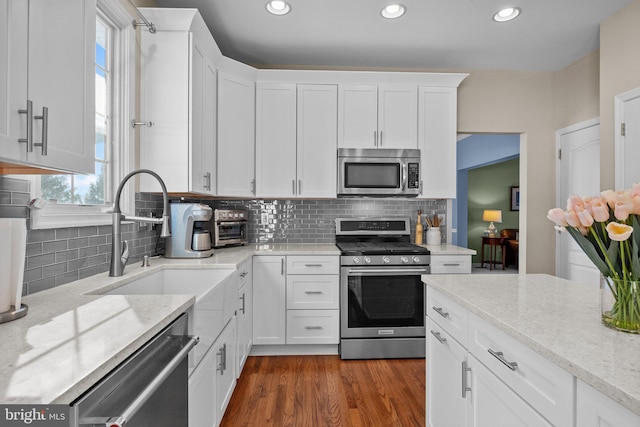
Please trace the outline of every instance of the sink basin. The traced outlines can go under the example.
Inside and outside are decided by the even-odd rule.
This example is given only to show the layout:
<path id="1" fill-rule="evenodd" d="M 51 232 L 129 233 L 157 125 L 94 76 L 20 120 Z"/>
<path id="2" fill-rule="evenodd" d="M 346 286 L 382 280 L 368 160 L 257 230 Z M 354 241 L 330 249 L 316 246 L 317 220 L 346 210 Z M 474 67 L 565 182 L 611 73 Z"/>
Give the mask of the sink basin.
<path id="1" fill-rule="evenodd" d="M 193 308 L 189 312 L 189 333 L 200 337 L 200 342 L 189 355 L 189 372 L 193 371 L 233 315 L 237 306 L 238 296 L 237 283 L 235 269 L 186 270 L 174 269 L 168 269 L 156 272 L 109 290 L 95 290 L 93 294 L 111 295 L 194 295 L 196 300 Z"/>

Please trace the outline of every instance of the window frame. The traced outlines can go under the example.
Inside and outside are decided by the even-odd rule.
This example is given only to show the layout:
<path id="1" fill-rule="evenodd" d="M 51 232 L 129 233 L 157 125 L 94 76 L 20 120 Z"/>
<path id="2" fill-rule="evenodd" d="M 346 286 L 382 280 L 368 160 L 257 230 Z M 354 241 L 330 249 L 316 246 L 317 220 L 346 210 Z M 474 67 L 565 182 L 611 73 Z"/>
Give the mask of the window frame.
<path id="1" fill-rule="evenodd" d="M 121 4 L 118 0 L 96 0 L 97 14 L 114 25 L 113 32 L 113 56 L 112 73 L 117 82 L 112 90 L 111 151 L 106 155 L 110 162 L 110 176 L 105 189 L 105 205 L 98 206 L 61 204 L 47 204 L 41 209 L 31 209 L 31 229 L 43 229 L 88 226 L 107 225 L 112 223 L 111 209 L 116 188 L 124 176 L 135 167 L 135 130 L 129 124 L 129 118 L 135 110 L 136 93 L 135 76 L 137 60 L 136 55 L 137 51 L 135 29 L 132 24 L 132 16 Z M 121 198 L 121 207 L 123 212 L 132 213 L 135 208 L 135 181 L 125 186 Z M 40 178 L 34 175 L 30 178 L 32 198 L 41 197 Z"/>

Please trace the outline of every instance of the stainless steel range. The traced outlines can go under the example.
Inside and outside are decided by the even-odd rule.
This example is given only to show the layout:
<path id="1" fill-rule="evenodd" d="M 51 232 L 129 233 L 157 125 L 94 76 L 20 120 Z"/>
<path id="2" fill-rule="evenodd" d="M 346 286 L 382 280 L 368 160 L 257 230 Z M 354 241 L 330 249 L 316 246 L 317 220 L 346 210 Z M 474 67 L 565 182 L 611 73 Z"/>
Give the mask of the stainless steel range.
<path id="1" fill-rule="evenodd" d="M 410 243 L 410 218 L 337 218 L 336 223 L 336 243 L 341 252 L 340 286 L 341 328 L 340 351 L 341 359 L 416 358 L 425 357 L 425 339 L 424 286 L 420 275 L 430 273 L 430 254 L 428 249 Z"/>

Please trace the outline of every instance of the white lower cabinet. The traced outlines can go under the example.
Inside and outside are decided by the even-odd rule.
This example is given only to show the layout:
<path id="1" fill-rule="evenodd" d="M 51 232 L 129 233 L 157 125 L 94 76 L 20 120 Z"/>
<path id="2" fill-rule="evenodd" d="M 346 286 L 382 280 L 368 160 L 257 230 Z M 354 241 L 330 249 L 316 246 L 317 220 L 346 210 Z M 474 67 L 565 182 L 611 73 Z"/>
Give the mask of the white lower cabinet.
<path id="1" fill-rule="evenodd" d="M 608 397 L 581 381 L 577 379 L 576 420 L 576 426 L 581 427 L 635 427 L 640 426 L 640 416 L 630 411 Z"/>
<path id="2" fill-rule="evenodd" d="M 260 345 L 285 344 L 286 336 L 286 283 L 285 266 L 286 256 L 253 256 L 253 273 L 254 277 L 253 292 L 254 309 L 253 314 L 253 344 Z"/>
<path id="3" fill-rule="evenodd" d="M 215 368 L 216 360 L 215 350 L 209 349 L 205 356 L 189 378 L 188 390 L 189 396 L 189 427 L 211 427 L 217 425 L 216 406 L 213 404 L 216 400 Z"/>
<path id="4" fill-rule="evenodd" d="M 287 344 L 338 344 L 339 340 L 339 310 L 287 310 L 287 336 L 286 340 Z"/>
<path id="5" fill-rule="evenodd" d="M 234 317 L 227 325 L 211 349 L 215 356 L 215 389 L 216 425 L 219 425 L 229 402 L 236 384 L 235 363 L 235 326 L 236 322 Z"/>
<path id="6" fill-rule="evenodd" d="M 573 376 L 448 298 L 429 286 L 427 293 L 428 297 L 427 320 L 428 388 L 427 422 L 430 427 L 466 426 L 470 427 L 555 426 L 573 426 L 575 393 Z"/>
<path id="7" fill-rule="evenodd" d="M 431 274 L 470 274 L 472 268 L 471 255 L 436 255 L 431 252 L 431 262 L 430 266 L 431 270 Z"/>
<path id="8" fill-rule="evenodd" d="M 240 282 L 238 292 L 238 307 L 236 311 L 237 326 L 236 329 L 236 376 L 238 379 L 251 349 L 253 341 L 253 327 L 252 323 L 253 301 L 252 270 L 252 263 L 251 259 L 242 264 L 239 268 L 239 278 Z"/>

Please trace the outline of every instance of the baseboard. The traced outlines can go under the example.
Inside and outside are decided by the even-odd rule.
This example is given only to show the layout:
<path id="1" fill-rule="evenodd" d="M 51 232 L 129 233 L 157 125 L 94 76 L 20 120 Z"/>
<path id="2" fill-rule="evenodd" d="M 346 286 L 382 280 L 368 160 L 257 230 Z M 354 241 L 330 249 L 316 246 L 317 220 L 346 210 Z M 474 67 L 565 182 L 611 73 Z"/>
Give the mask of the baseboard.
<path id="1" fill-rule="evenodd" d="M 265 356 L 288 355 L 338 355 L 339 353 L 337 344 L 334 345 L 330 344 L 318 344 L 316 345 L 253 345 L 250 352 L 249 356 Z"/>

